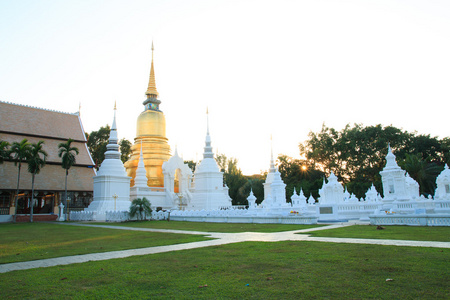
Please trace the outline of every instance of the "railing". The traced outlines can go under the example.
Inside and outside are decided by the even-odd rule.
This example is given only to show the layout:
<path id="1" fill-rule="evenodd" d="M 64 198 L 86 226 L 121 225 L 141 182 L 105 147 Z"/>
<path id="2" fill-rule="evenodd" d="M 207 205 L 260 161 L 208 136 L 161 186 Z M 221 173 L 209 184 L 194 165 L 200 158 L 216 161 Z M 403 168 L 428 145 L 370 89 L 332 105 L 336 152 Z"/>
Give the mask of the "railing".
<path id="1" fill-rule="evenodd" d="M 10 208 L 8 207 L 0 207 L 0 215 L 9 215 Z"/>
<path id="2" fill-rule="evenodd" d="M 450 226 L 450 216 L 442 215 L 438 215 L 434 216 L 430 215 L 425 216 L 411 215 L 398 215 L 394 214 L 392 215 L 373 215 L 369 217 L 371 225 L 404 225 L 427 226 Z"/>

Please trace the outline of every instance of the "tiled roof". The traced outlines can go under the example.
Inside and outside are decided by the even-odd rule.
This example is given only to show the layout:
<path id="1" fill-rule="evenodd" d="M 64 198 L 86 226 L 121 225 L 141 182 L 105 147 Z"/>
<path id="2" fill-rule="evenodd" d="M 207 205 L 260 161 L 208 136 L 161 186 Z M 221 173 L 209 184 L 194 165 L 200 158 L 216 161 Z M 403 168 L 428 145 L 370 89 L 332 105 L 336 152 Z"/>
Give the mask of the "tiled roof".
<path id="1" fill-rule="evenodd" d="M 94 164 L 86 145 L 86 140 L 80 119 L 78 115 L 13 104 L 0 101 L 0 140 L 9 142 L 11 144 L 14 142 L 19 142 L 26 138 L 31 143 L 36 143 L 39 141 L 44 141 L 43 149 L 48 153 L 47 161 L 48 163 L 35 178 L 35 189 L 52 191 L 59 190 L 64 190 L 64 183 L 65 171 L 61 166 L 61 158 L 58 157 L 58 145 L 66 141 L 70 138 L 75 140 L 71 145 L 79 149 L 79 155 L 76 156 L 76 165 L 69 170 L 68 187 L 68 191 L 93 191 L 93 177 L 95 173 L 94 169 L 86 166 L 93 166 Z M 13 162 L 5 161 L 0 167 L 0 189 L 16 190 L 17 184 L 17 168 Z M 31 189 L 31 175 L 27 170 L 27 164 L 23 163 L 21 171 L 20 190 L 26 190 Z"/>
<path id="2" fill-rule="evenodd" d="M 4 132 L 12 132 L 20 134 L 27 134 L 43 136 L 49 136 L 55 138 L 66 139 L 71 138 L 80 141 L 85 141 L 84 133 L 78 115 L 53 111 L 3 102 L 0 101 L 0 130 Z"/>

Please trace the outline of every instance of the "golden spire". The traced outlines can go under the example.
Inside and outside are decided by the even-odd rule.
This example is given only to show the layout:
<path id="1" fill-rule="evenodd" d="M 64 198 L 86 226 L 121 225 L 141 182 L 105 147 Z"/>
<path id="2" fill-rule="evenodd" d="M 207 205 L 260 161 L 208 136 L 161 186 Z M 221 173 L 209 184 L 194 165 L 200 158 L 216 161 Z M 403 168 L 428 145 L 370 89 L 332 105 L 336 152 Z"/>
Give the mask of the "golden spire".
<path id="1" fill-rule="evenodd" d="M 147 97 L 157 98 L 159 94 L 158 93 L 156 87 L 154 69 L 153 58 L 153 54 L 154 50 L 153 41 L 152 42 L 152 58 L 150 76 L 149 81 L 148 88 L 146 92 Z"/>

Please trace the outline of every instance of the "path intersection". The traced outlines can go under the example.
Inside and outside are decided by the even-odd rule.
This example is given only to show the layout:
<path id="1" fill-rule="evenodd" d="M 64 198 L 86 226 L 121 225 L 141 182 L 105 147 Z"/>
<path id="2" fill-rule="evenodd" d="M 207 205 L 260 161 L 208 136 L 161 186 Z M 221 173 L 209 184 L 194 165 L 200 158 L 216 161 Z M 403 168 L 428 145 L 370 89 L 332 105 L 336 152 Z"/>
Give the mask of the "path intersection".
<path id="1" fill-rule="evenodd" d="M 298 230 L 269 233 L 251 232 L 229 233 L 206 232 L 160 229 L 140 228 L 106 225 L 99 225 L 80 223 L 62 223 L 69 226 L 82 226 L 95 227 L 124 230 L 186 234 L 201 235 L 212 239 L 210 240 L 172 245 L 134 249 L 79 255 L 54 258 L 14 263 L 0 264 L 0 273 L 4 273 L 17 270 L 24 270 L 43 267 L 48 267 L 78 263 L 122 258 L 139 255 L 144 255 L 174 251 L 191 249 L 235 243 L 251 241 L 267 242 L 290 241 L 312 241 L 317 242 L 340 243 L 383 245 L 423 247 L 450 248 L 450 242 L 417 241 L 401 240 L 367 239 L 343 238 L 311 237 L 307 233 L 314 231 L 332 229 L 355 225 L 350 223 L 346 223 Z"/>

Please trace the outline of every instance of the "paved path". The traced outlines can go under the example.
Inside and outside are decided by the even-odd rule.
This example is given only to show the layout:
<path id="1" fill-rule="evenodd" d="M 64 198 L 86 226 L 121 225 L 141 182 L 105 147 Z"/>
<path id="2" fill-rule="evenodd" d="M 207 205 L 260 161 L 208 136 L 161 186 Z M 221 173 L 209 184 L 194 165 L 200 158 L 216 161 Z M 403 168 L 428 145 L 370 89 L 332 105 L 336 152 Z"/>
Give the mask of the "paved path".
<path id="1" fill-rule="evenodd" d="M 250 241 L 270 242 L 285 241 L 306 241 L 340 243 L 364 244 L 383 245 L 402 246 L 425 247 L 450 248 L 450 242 L 413 241 L 405 240 L 362 239 L 348 238 L 340 238 L 312 237 L 305 233 L 321 230 L 338 228 L 347 226 L 351 226 L 354 224 L 339 224 L 300 230 L 270 233 L 249 232 L 233 233 L 228 233 L 206 232 L 160 229 L 140 228 L 106 225 L 98 225 L 78 223 L 63 223 L 69 226 L 82 226 L 106 228 L 121 230 L 146 231 L 151 232 L 171 233 L 203 235 L 214 239 L 211 240 L 181 244 L 162 246 L 98 253 L 70 256 L 32 261 L 2 264 L 0 266 L 0 273 L 4 273 L 16 270 L 23 270 L 43 267 L 47 267 L 92 261 L 97 261 L 128 257 L 138 255 L 143 255 L 198 248 Z"/>

